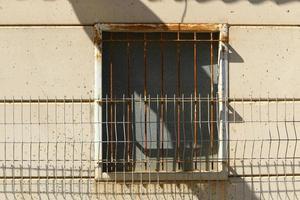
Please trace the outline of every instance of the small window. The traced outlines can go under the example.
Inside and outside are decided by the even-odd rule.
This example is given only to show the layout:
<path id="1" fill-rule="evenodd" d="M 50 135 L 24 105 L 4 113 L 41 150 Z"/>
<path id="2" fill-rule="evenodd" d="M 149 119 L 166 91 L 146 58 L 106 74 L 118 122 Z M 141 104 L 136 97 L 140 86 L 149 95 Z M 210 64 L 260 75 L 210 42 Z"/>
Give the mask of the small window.
<path id="1" fill-rule="evenodd" d="M 226 132 L 226 78 L 227 69 L 225 35 L 224 25 L 151 25 L 100 25 L 101 36 L 99 53 L 101 53 L 101 75 L 98 79 L 101 85 L 100 98 L 98 103 L 101 121 L 97 127 L 101 145 L 97 148 L 100 152 L 99 157 L 100 177 L 115 180 L 141 179 L 145 180 L 154 179 L 178 180 L 205 179 L 211 177 L 212 173 L 224 172 L 224 168 L 226 161 L 226 146 L 225 142 Z M 223 179 L 220 174 L 216 179 Z"/>

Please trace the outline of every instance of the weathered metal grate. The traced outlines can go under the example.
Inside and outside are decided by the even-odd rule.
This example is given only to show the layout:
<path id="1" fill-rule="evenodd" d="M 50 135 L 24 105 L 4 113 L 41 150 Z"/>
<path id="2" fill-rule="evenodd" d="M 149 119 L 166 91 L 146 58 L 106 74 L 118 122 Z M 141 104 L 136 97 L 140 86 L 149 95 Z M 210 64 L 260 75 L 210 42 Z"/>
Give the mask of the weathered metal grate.
<path id="1" fill-rule="evenodd" d="M 119 195 L 137 195 L 146 194 L 150 196 L 171 195 L 173 190 L 182 195 L 189 195 L 197 197 L 197 195 L 210 195 L 216 186 L 221 187 L 236 199 L 250 195 L 254 197 L 258 195 L 265 196 L 268 190 L 259 186 L 269 184 L 273 186 L 272 194 L 288 195 L 293 196 L 299 193 L 298 180 L 295 176 L 299 170 L 298 164 L 300 160 L 298 131 L 299 127 L 299 98 L 238 98 L 224 99 L 201 97 L 196 99 L 201 105 L 205 105 L 211 101 L 220 102 L 224 101 L 229 103 L 229 115 L 226 123 L 229 123 L 231 132 L 230 141 L 230 156 L 222 158 L 228 162 L 230 181 L 215 180 L 205 181 L 198 181 L 203 177 L 209 179 L 205 174 L 196 171 L 190 172 L 190 176 L 180 176 L 182 169 L 166 175 L 161 171 L 151 171 L 149 166 L 147 173 L 137 172 L 131 172 L 129 177 L 126 171 L 120 172 L 115 171 L 109 180 L 105 179 L 99 182 L 94 182 L 96 168 L 95 163 L 100 162 L 95 157 L 95 145 L 100 142 L 94 140 L 94 125 L 99 123 L 94 120 L 94 104 L 101 105 L 107 104 L 111 101 L 126 106 L 127 101 L 141 103 L 147 101 L 158 106 L 162 100 L 168 105 L 174 106 L 174 102 L 179 101 L 193 107 L 194 97 L 177 98 L 171 97 L 147 99 L 128 99 L 124 97 L 124 99 L 110 99 L 110 101 L 95 99 L 14 99 L 3 99 L 0 103 L 0 124 L 1 132 L 0 149 L 1 175 L 0 191 L 5 194 L 26 195 L 78 195 L 89 196 L 106 195 L 110 198 Z M 279 189 L 273 185 L 288 183 L 296 186 L 286 189 Z M 209 123 L 209 120 L 199 117 L 199 124 Z M 156 159 L 152 160 L 148 159 L 149 163 L 159 163 Z M 126 124 L 122 120 L 118 122 L 126 128 Z M 187 185 L 178 185 L 183 179 Z M 190 126 L 194 125 L 192 120 L 187 120 Z M 194 188 L 194 184 L 203 186 Z M 185 110 L 192 108 L 185 105 Z M 211 156 L 209 161 L 215 161 Z M 114 190 L 119 187 L 117 194 Z M 194 177 L 186 181 L 187 177 Z M 218 139 L 219 143 L 225 142 Z M 104 127 L 106 122 L 102 122 Z M 122 173 L 119 177 L 117 173 Z M 103 145 L 107 142 L 103 141 Z"/>
<path id="2" fill-rule="evenodd" d="M 218 31 L 212 32 L 158 32 L 154 33 L 140 32 L 102 32 L 102 39 L 103 68 L 102 77 L 102 114 L 103 158 L 102 163 L 104 172 L 114 172 L 133 171 L 138 172 L 159 171 L 163 172 L 194 171 L 211 171 L 218 170 L 215 163 L 224 161 L 218 158 L 218 132 L 219 114 L 217 98 L 218 90 L 218 58 L 220 35 Z"/>

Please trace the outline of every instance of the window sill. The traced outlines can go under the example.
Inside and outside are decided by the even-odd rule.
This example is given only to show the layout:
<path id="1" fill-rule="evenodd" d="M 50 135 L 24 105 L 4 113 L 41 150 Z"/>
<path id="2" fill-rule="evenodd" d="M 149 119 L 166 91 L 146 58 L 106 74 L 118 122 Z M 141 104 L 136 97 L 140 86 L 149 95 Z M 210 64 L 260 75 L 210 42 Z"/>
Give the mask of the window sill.
<path id="1" fill-rule="evenodd" d="M 147 172 L 118 172 L 100 173 L 95 177 L 96 181 L 106 181 L 129 182 L 142 182 L 147 181 L 145 182 L 166 181 L 188 181 L 211 180 L 227 180 L 228 178 L 228 174 L 227 170 L 224 170 L 220 171 L 205 171 L 199 172 L 201 171 L 185 172 L 155 172 L 151 171 Z"/>

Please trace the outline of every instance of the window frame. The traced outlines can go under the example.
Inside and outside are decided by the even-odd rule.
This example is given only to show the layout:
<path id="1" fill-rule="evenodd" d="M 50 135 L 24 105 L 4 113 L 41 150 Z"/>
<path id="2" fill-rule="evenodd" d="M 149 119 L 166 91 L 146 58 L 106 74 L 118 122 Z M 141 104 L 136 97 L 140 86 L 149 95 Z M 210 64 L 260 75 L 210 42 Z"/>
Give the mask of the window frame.
<path id="1" fill-rule="evenodd" d="M 228 24 L 204 24 L 200 23 L 194 24 L 123 24 L 104 24 L 100 23 L 94 25 L 94 54 L 95 59 L 94 72 L 94 101 L 94 143 L 95 173 L 95 179 L 101 181 L 101 180 L 110 181 L 155 181 L 159 180 L 174 181 L 199 180 L 226 180 L 228 177 L 228 121 L 228 47 Z M 115 32 L 219 32 L 220 39 L 218 53 L 218 95 L 221 99 L 218 104 L 219 110 L 219 116 L 218 124 L 219 128 L 218 137 L 219 142 L 218 157 L 218 171 L 182 172 L 111 172 L 107 173 L 102 171 L 101 161 L 102 157 L 102 109 L 100 103 L 102 99 L 102 31 Z"/>

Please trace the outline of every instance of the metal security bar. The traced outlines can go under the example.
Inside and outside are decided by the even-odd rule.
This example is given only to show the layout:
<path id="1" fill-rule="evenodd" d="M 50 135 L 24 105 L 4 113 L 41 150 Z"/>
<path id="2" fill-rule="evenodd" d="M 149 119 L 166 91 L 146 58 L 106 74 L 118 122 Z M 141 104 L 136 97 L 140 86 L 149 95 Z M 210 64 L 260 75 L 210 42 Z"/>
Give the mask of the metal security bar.
<path id="1" fill-rule="evenodd" d="M 152 99 L 149 95 L 146 99 L 140 97 L 137 99 L 132 96 L 131 98 L 113 99 L 107 97 L 98 102 L 102 107 L 104 121 L 102 122 L 103 132 L 106 135 L 102 141 L 104 156 L 100 163 L 106 173 L 113 172 L 118 173 L 124 179 L 124 173 L 129 172 L 129 177 L 144 175 L 157 177 L 157 173 L 161 173 L 160 177 L 163 178 L 165 173 L 165 179 L 171 180 L 175 178 L 181 180 L 179 177 L 184 175 L 185 179 L 198 179 L 200 176 L 205 177 L 204 173 L 198 175 L 192 174 L 188 175 L 181 172 L 206 172 L 207 167 L 212 172 L 219 172 L 223 170 L 220 166 L 227 161 L 227 158 L 218 157 L 219 138 L 212 138 L 208 135 L 210 126 L 212 122 L 217 133 L 219 130 L 219 120 L 217 115 L 214 117 L 215 121 L 211 121 L 210 111 L 210 105 L 212 102 L 216 105 L 219 103 L 217 98 L 187 97 L 168 97 L 166 94 L 164 98 L 157 97 Z M 133 117 L 127 118 L 128 114 L 125 111 L 129 103 L 133 111 L 129 114 Z M 180 172 L 183 174 L 170 177 L 166 176 L 169 173 Z M 199 130 L 199 139 L 194 138 L 195 134 L 193 130 Z M 194 113 L 195 104 L 199 108 L 196 119 Z M 149 106 L 149 111 L 145 118 L 145 105 Z M 182 131 L 182 137 L 172 133 L 178 133 L 176 130 Z M 114 116 L 110 117 L 109 110 L 113 110 Z M 134 131 L 127 134 L 128 126 Z M 161 111 L 160 107 L 163 103 L 165 110 Z M 212 150 L 211 143 L 215 144 L 215 149 Z M 216 168 L 209 168 L 213 162 Z M 163 137 L 162 132 L 162 128 L 167 136 Z M 145 136 L 145 129 L 147 129 L 149 134 Z M 162 112 L 165 117 L 162 121 L 161 117 Z M 178 122 L 178 111 L 181 116 Z M 134 121 L 127 120 L 135 117 Z M 220 179 L 225 177 L 219 174 Z M 114 133 L 114 138 L 109 134 Z M 215 110 L 218 111 L 218 105 Z M 154 173 L 152 176 L 148 173 Z M 132 174 L 137 173 L 138 175 Z"/>
<path id="2" fill-rule="evenodd" d="M 220 34 L 220 26 L 212 26 L 206 29 L 200 26 L 195 27 L 182 26 L 177 29 L 171 25 L 162 26 L 156 25 L 100 25 L 101 36 L 100 40 L 102 60 L 102 97 L 101 101 L 102 119 L 101 127 L 102 143 L 101 163 L 102 171 L 107 173 L 116 172 L 137 172 L 141 173 L 156 172 L 162 173 L 192 171 L 196 172 L 221 171 L 218 166 L 225 161 L 218 155 L 219 147 L 219 135 L 218 128 L 220 121 L 218 106 L 219 102 L 213 101 L 219 95 L 224 96 L 225 87 L 218 92 L 219 85 L 226 83 L 216 74 L 221 71 L 219 61 L 223 52 L 219 54 L 224 38 L 224 33 Z M 206 97 L 206 101 L 199 101 L 201 95 Z M 222 83 L 218 84 L 219 79 Z"/>

